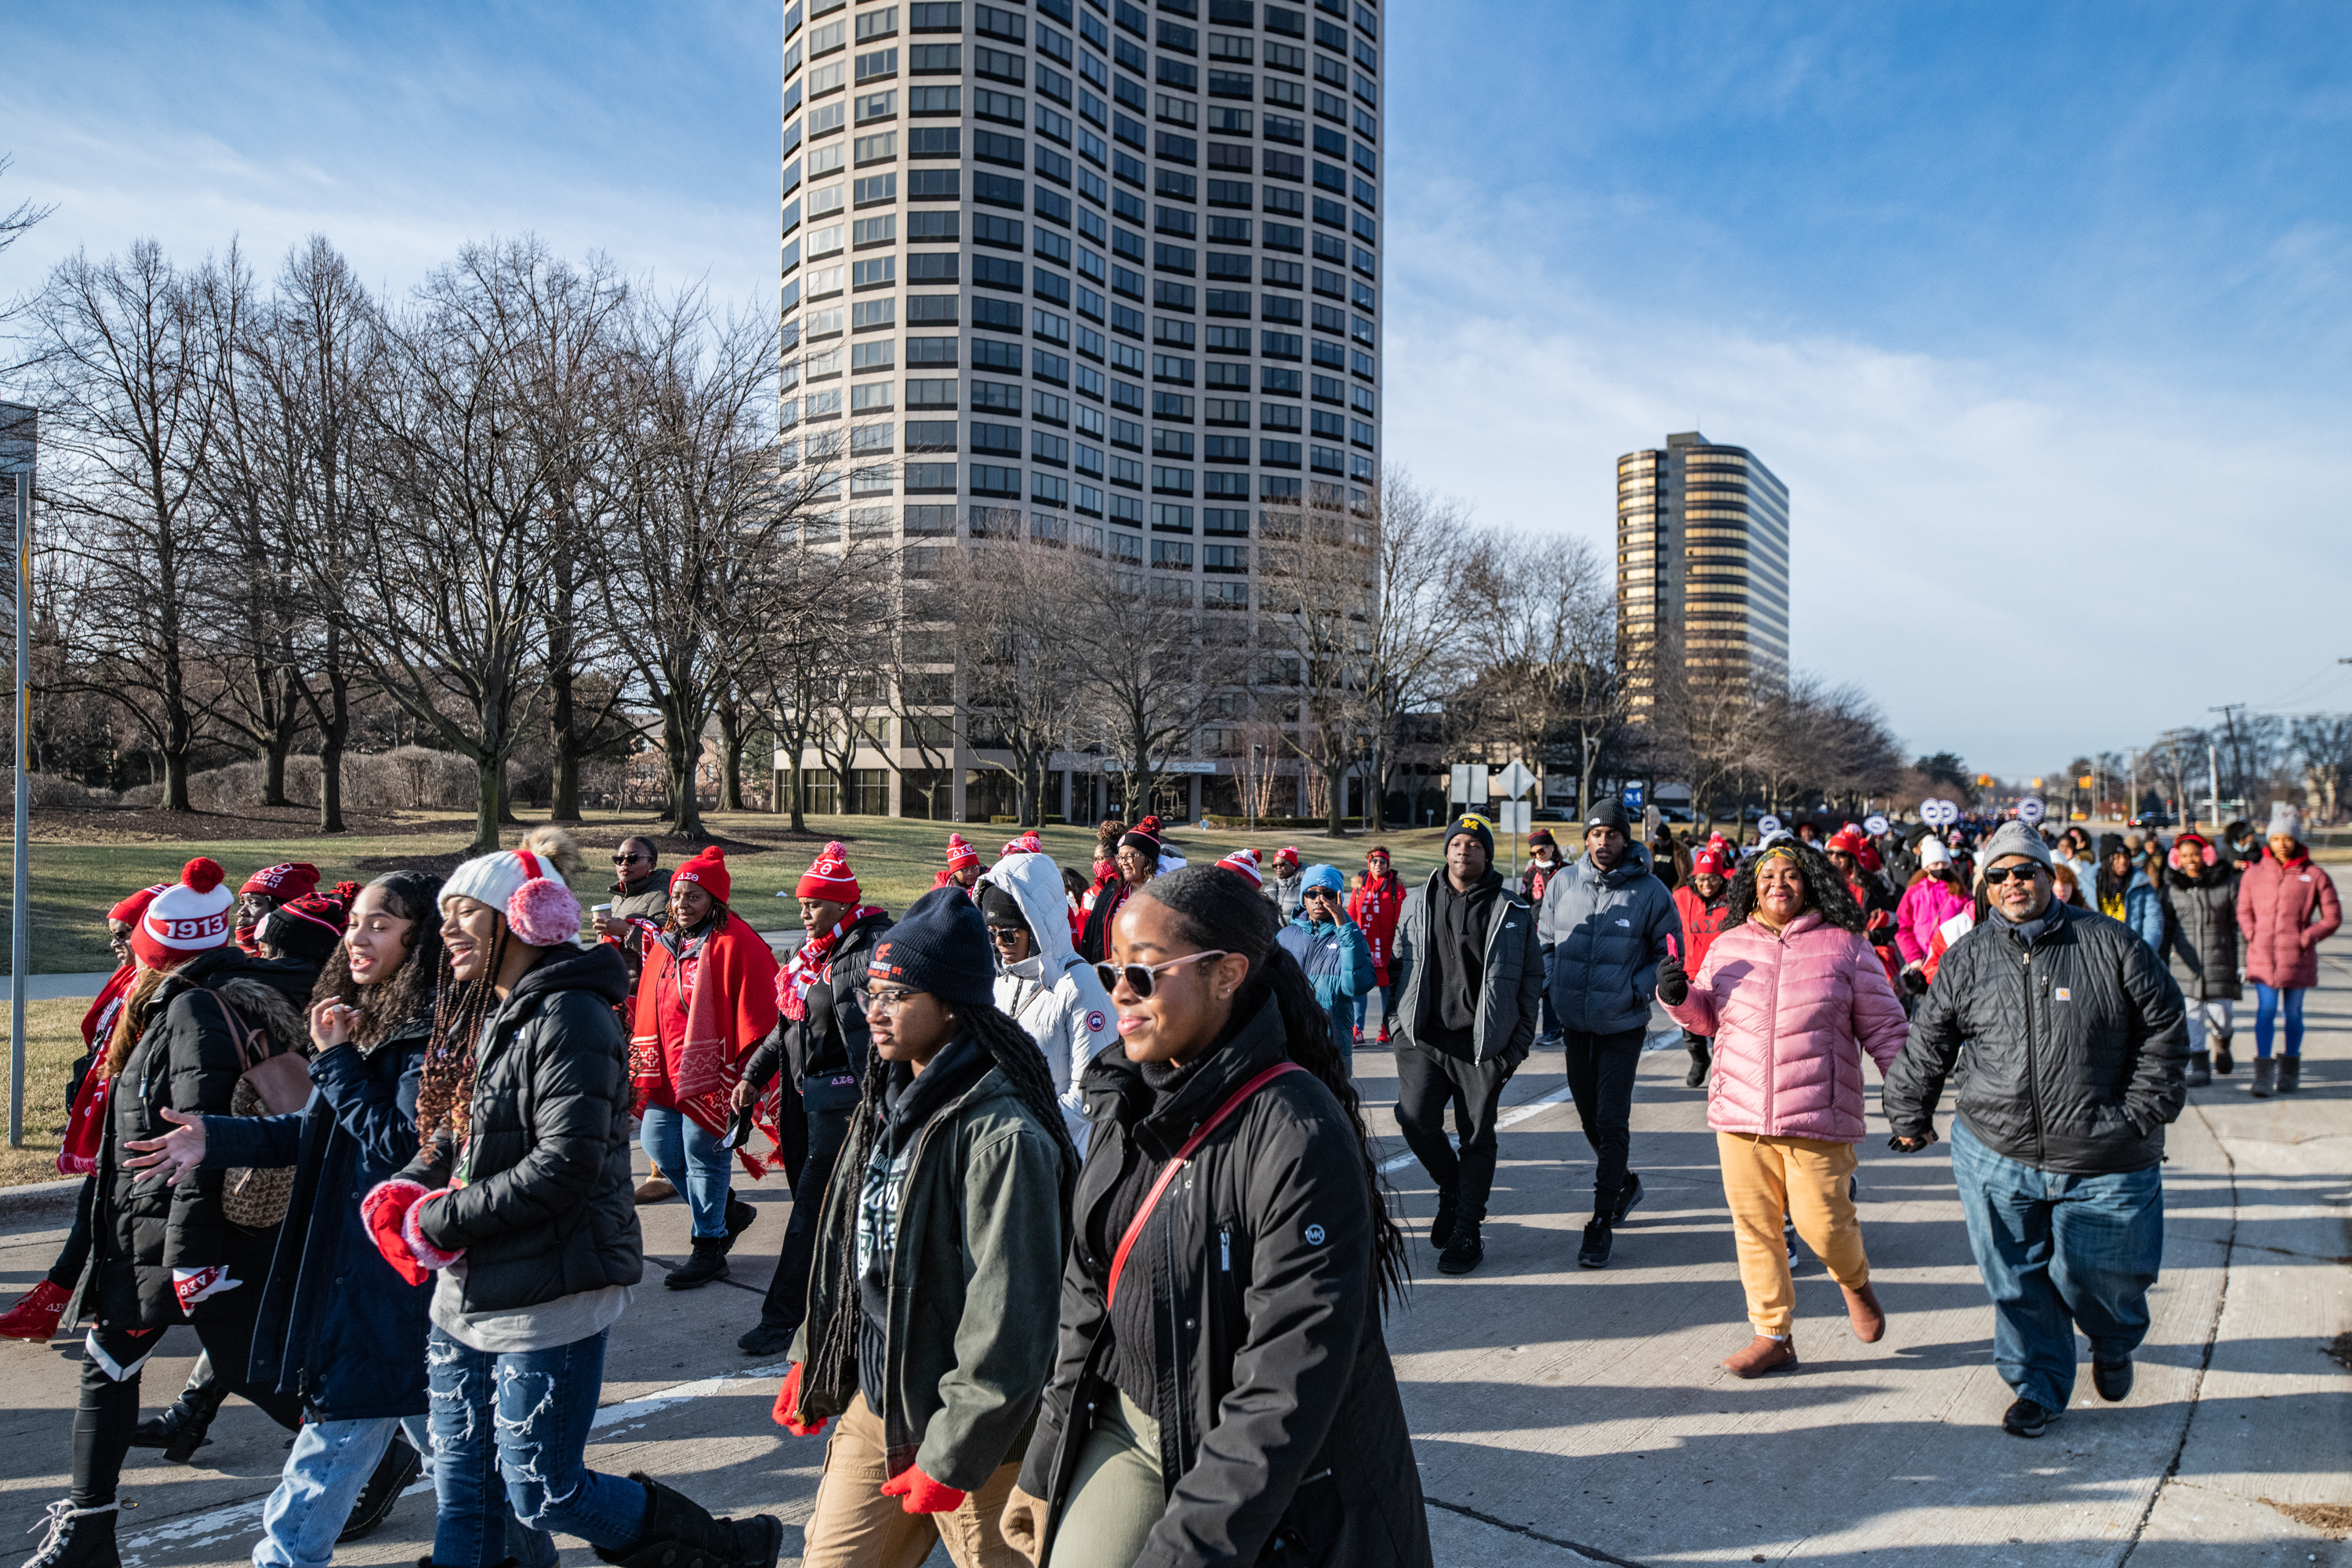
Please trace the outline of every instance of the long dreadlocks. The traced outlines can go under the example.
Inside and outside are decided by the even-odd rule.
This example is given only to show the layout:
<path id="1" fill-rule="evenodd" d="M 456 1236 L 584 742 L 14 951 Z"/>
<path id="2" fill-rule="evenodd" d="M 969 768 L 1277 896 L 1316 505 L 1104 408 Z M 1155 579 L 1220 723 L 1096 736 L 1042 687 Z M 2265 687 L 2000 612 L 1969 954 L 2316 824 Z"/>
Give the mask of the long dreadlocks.
<path id="1" fill-rule="evenodd" d="M 432 1032 L 420 1078 L 415 1122 L 421 1145 L 429 1150 L 438 1133 L 446 1131 L 460 1145 L 467 1137 L 478 1047 L 484 1026 L 499 1000 L 495 986 L 510 935 L 502 918 L 486 965 L 477 979 L 461 986 L 456 983 L 444 949 L 442 980 L 435 997 Z"/>

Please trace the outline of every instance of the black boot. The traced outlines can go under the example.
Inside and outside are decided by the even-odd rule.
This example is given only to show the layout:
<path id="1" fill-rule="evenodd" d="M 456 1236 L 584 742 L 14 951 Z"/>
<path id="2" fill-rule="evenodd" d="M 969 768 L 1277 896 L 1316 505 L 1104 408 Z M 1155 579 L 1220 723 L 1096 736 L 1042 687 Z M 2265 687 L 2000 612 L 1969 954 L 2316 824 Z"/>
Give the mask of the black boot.
<path id="1" fill-rule="evenodd" d="M 641 1534 L 636 1542 L 624 1550 L 593 1549 L 599 1560 L 625 1568 L 775 1568 L 783 1531 L 781 1522 L 772 1515 L 757 1514 L 739 1520 L 719 1520 L 690 1500 L 638 1471 L 629 1475 L 647 1489 L 648 1506 Z"/>
<path id="2" fill-rule="evenodd" d="M 1685 1086 L 1694 1089 L 1706 1087 L 1711 1064 L 1711 1053 L 1708 1046 L 1704 1039 L 1695 1039 L 1687 1046 L 1691 1065 L 1685 1077 Z"/>
<path id="3" fill-rule="evenodd" d="M 727 1260 L 727 1237 L 693 1237 L 691 1257 L 688 1262 L 665 1276 L 664 1284 L 674 1290 L 699 1288 L 713 1279 L 727 1278 L 729 1271 Z"/>
<path id="4" fill-rule="evenodd" d="M 756 1221 L 760 1213 L 755 1206 L 735 1197 L 730 1191 L 725 1207 L 726 1236 L 721 1245 L 722 1253 L 730 1252 L 738 1237 Z"/>
<path id="5" fill-rule="evenodd" d="M 799 1325 L 775 1322 L 764 1317 L 738 1339 L 739 1348 L 754 1357 L 778 1355 L 788 1351 Z"/>
<path id="6" fill-rule="evenodd" d="M 2211 1053 L 2212 1069 L 2217 1076 L 2230 1076 L 2234 1070 L 2234 1061 L 2231 1049 L 2231 1036 L 2226 1033 L 2214 1035 Z"/>
<path id="7" fill-rule="evenodd" d="M 1442 1249 L 1451 1241 L 1455 1227 L 1458 1212 L 1458 1189 L 1440 1186 L 1437 1196 L 1437 1206 L 1428 1232 L 1429 1245 Z"/>
<path id="8" fill-rule="evenodd" d="M 1465 1274 L 1475 1268 L 1483 1259 L 1484 1251 L 1480 1220 L 1463 1216 L 1456 1219 L 1447 1244 L 1441 1253 L 1439 1266 L 1441 1272 L 1450 1275 Z"/>
<path id="9" fill-rule="evenodd" d="M 422 1458 L 403 1434 L 396 1432 L 373 1471 L 337 1538 L 338 1543 L 359 1540 L 376 1530 L 422 1468 Z"/>
<path id="10" fill-rule="evenodd" d="M 132 1435 L 131 1447 L 162 1448 L 168 1462 L 189 1464 L 197 1449 L 208 1443 L 207 1432 L 228 1392 L 226 1385 L 213 1375 L 208 1356 L 201 1360 L 189 1383 L 171 1406 L 156 1417 L 141 1423 Z"/>
<path id="11" fill-rule="evenodd" d="M 40 1549 L 23 1564 L 23 1568 L 120 1568 L 116 1530 L 119 1504 L 110 1502 L 89 1508 L 78 1508 L 68 1500 L 61 1500 L 47 1506 L 48 1532 Z"/>
<path id="12" fill-rule="evenodd" d="M 2277 1091 L 2282 1094 L 2295 1092 L 2299 1089 L 2300 1058 L 2298 1054 L 2283 1056 L 2277 1058 Z"/>
<path id="13" fill-rule="evenodd" d="M 2212 1081 L 2213 1072 L 2210 1051 L 2192 1052 L 2186 1072 L 2184 1081 L 2187 1088 L 2209 1087 Z"/>
<path id="14" fill-rule="evenodd" d="M 2271 1058 L 2258 1058 L 2253 1065 L 2253 1079 L 2247 1088 L 2253 1098 L 2269 1098 L 2273 1092 L 2276 1079 L 2274 1064 Z"/>
<path id="15" fill-rule="evenodd" d="M 1629 1214 L 1644 1194 L 1638 1174 L 1629 1171 L 1620 1185 L 1611 1222 L 1612 1226 L 1622 1224 Z"/>

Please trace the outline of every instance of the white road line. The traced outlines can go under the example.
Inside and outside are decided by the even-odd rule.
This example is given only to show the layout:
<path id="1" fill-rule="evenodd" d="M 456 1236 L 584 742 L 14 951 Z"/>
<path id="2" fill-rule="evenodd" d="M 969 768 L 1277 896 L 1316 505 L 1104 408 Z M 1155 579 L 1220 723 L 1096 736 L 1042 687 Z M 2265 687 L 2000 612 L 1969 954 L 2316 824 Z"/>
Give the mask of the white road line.
<path id="1" fill-rule="evenodd" d="M 121 1545 L 124 1568 L 140 1568 L 145 1552 L 202 1544 L 227 1536 L 257 1532 L 268 1496 L 257 1498 L 163 1522 L 122 1536 Z M 723 1393 L 735 1384 L 782 1377 L 789 1363 L 778 1363 L 682 1384 L 600 1407 L 592 1422 L 593 1431 L 627 1430 L 671 1405 L 695 1398 Z M 402 1495 L 407 1497 L 432 1490 L 429 1479 L 412 1484 Z"/>
<path id="2" fill-rule="evenodd" d="M 1496 1124 L 1498 1131 L 1538 1114 L 1542 1110 L 1570 1099 L 1570 1089 L 1564 1085 L 1536 1099 L 1515 1107 L 1498 1117 Z M 1400 1169 L 1415 1162 L 1415 1156 L 1409 1152 L 1384 1162 L 1379 1168 L 1384 1173 Z"/>

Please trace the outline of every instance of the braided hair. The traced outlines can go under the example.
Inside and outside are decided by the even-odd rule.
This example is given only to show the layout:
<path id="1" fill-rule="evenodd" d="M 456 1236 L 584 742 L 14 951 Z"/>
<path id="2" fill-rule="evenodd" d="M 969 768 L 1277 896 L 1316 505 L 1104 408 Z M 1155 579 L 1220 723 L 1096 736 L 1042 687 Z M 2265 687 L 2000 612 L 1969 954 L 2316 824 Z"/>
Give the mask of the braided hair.
<path id="1" fill-rule="evenodd" d="M 1279 1009 L 1288 1056 L 1328 1088 L 1349 1121 L 1359 1143 L 1371 1214 L 1376 1273 L 1383 1302 L 1393 1301 L 1405 1285 L 1408 1251 L 1391 1214 L 1386 1188 L 1357 1089 L 1333 1038 L 1330 1016 L 1296 959 L 1276 941 L 1282 923 L 1276 906 L 1245 880 L 1216 866 L 1190 866 L 1153 879 L 1135 892 L 1168 909 L 1185 940 L 1241 954 L 1250 960 L 1251 973 L 1233 1002 L 1236 1016 L 1249 1017 L 1271 997 Z"/>
<path id="2" fill-rule="evenodd" d="M 1862 935 L 1865 927 L 1864 916 L 1845 880 L 1831 864 L 1822 850 L 1798 841 L 1778 843 L 1739 870 L 1732 882 L 1725 930 L 1748 921 L 1757 906 L 1757 878 L 1759 868 L 1770 856 L 1786 854 L 1796 860 L 1807 890 L 1807 909 L 1820 915 L 1825 924 Z"/>
<path id="3" fill-rule="evenodd" d="M 497 921 L 498 933 L 481 974 L 460 987 L 448 971 L 445 949 L 443 978 L 435 998 L 432 1031 L 420 1077 L 415 1120 L 420 1144 L 428 1149 L 438 1133 L 446 1131 L 461 1144 L 468 1134 L 477 1050 L 482 1031 L 499 1000 L 495 985 L 510 936 L 503 915 Z"/>
<path id="4" fill-rule="evenodd" d="M 1019 1023 L 992 1004 L 979 1005 L 953 1005 L 958 1034 L 972 1037 L 1007 1080 L 1018 1100 L 1049 1133 L 1065 1155 L 1060 1199 L 1066 1234 L 1079 1157 L 1067 1131 L 1042 1049 Z M 831 1310 L 824 1321 L 812 1325 L 804 1387 L 840 1387 L 855 1368 L 860 1316 L 857 1247 L 845 1244 L 840 1249 Z M 883 1094 L 890 1064 L 869 1047 L 857 1110 L 847 1140 L 835 1167 L 834 1182 L 862 1183 L 884 1119 Z M 856 1222 L 854 1204 L 846 1219 L 853 1229 Z"/>

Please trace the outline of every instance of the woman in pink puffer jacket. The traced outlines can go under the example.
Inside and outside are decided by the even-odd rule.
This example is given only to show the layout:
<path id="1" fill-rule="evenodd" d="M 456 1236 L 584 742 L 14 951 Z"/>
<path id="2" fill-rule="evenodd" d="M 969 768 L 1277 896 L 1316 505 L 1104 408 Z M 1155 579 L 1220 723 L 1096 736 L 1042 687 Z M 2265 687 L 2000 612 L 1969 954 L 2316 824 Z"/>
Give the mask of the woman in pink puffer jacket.
<path id="1" fill-rule="evenodd" d="M 1873 1058 L 1883 1075 L 1906 1044 L 1906 1016 L 1863 930 L 1863 915 L 1825 858 L 1786 836 L 1777 836 L 1733 884 L 1729 925 L 1715 940 L 1695 981 L 1672 958 L 1659 969 L 1656 995 L 1685 1030 L 1714 1035 L 1716 1065 L 1709 1083 L 1708 1122 L 1715 1131 L 1754 1341 L 1723 1365 L 1743 1378 L 1798 1364 L 1792 1340 L 1793 1290 L 1782 1234 L 1783 1213 L 1842 1288 L 1856 1337 L 1871 1342 L 1884 1334 L 1885 1316 L 1874 1296 L 1849 1187 L 1865 1126 L 1862 1056 Z"/>

